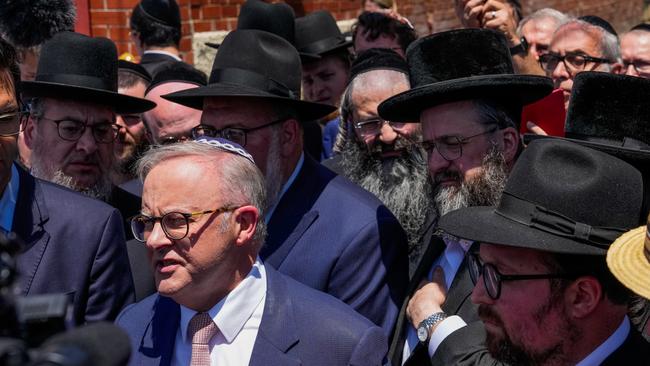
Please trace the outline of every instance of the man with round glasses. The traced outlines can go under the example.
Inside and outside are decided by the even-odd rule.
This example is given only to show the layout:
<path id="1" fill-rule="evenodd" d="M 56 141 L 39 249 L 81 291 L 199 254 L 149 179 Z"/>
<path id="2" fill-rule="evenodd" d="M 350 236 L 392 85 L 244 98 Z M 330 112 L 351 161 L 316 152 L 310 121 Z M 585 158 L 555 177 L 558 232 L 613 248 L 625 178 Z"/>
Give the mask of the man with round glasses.
<path id="1" fill-rule="evenodd" d="M 283 38 L 267 32 L 256 30 L 234 30 L 225 38 L 215 59 L 208 85 L 163 96 L 171 101 L 202 111 L 201 124 L 192 130 L 196 138 L 202 136 L 228 138 L 243 145 L 265 176 L 268 199 L 268 208 L 265 218 L 269 228 L 266 242 L 259 255 L 269 265 L 305 284 L 338 298 L 382 328 L 387 335 L 391 333 L 408 278 L 408 264 L 405 235 L 397 220 L 381 202 L 371 194 L 321 165 L 304 152 L 303 121 L 316 120 L 331 113 L 336 107 L 300 100 L 301 65 L 298 51 Z"/>
<path id="2" fill-rule="evenodd" d="M 116 120 L 116 114 L 140 113 L 153 108 L 156 104 L 144 99 L 118 93 L 117 82 L 118 65 L 115 45 L 107 39 L 87 37 L 77 33 L 63 32 L 56 35 L 44 44 L 35 81 L 24 82 L 24 93 L 30 100 L 30 113 L 25 132 L 25 141 L 32 151 L 31 162 L 31 172 L 34 176 L 66 187 L 104 201 L 118 208 L 125 218 L 137 212 L 140 201 L 138 197 L 127 192 L 112 184 L 110 176 L 114 162 L 113 146 L 119 130 Z"/>
<path id="3" fill-rule="evenodd" d="M 496 205 L 460 209 L 440 218 L 439 227 L 449 234 L 477 242 L 481 249 L 469 256 L 469 273 L 474 285 L 470 300 L 476 304 L 483 325 L 476 323 L 461 328 L 448 337 L 450 342 L 473 340 L 476 346 L 471 357 L 447 354 L 446 364 L 496 365 L 646 365 L 650 356 L 650 346 L 632 326 L 627 314 L 632 293 L 610 273 L 605 260 L 607 249 L 621 234 L 637 225 L 643 212 L 643 181 L 639 171 L 624 161 L 600 151 L 558 139 L 546 139 L 532 142 L 521 155 L 508 179 L 503 195 Z"/>
<path id="4" fill-rule="evenodd" d="M 551 92 L 552 84 L 550 79 L 540 76 L 514 74 L 511 56 L 504 36 L 496 31 L 481 29 L 466 29 L 440 33 L 419 39 L 411 45 L 407 54 L 412 89 L 391 97 L 379 105 L 378 110 L 381 117 L 391 121 L 419 121 L 428 158 L 428 171 L 433 183 L 434 204 L 440 216 L 464 207 L 495 204 L 500 197 L 508 173 L 521 150 L 519 127 L 522 106 L 542 98 Z M 433 235 L 409 285 L 409 294 L 403 305 L 388 354 L 394 365 L 451 365 L 442 360 L 450 354 L 471 353 L 474 345 L 470 342 L 448 342 L 447 338 L 466 323 L 478 320 L 477 308 L 469 301 L 470 285 L 466 257 L 472 243 Z"/>
<path id="5" fill-rule="evenodd" d="M 540 64 L 546 75 L 552 78 L 555 88 L 563 89 L 565 109 L 568 108 L 574 78 L 577 73 L 584 71 L 601 71 L 615 73 L 619 73 L 622 68 L 620 62 L 620 50 L 617 36 L 603 28 L 579 19 L 574 19 L 559 27 L 554 34 L 550 45 L 549 52 L 539 57 Z"/>

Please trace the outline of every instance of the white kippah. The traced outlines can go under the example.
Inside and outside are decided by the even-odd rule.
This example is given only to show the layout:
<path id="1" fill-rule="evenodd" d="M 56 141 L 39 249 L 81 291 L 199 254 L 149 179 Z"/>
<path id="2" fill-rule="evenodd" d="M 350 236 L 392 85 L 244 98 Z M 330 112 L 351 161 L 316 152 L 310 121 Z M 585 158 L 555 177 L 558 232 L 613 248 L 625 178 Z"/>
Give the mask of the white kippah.
<path id="1" fill-rule="evenodd" d="M 228 152 L 233 153 L 245 158 L 251 162 L 251 163 L 255 164 L 253 157 L 241 146 L 231 141 L 221 138 L 216 138 L 203 136 L 195 140 L 197 142 L 206 144 Z"/>

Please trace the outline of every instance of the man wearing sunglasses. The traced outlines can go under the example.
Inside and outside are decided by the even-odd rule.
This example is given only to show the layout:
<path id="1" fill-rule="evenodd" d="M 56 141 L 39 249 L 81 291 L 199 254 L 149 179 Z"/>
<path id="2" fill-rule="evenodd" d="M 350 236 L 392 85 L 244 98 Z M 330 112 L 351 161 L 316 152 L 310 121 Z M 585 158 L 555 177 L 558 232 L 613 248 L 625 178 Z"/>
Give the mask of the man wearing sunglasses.
<path id="1" fill-rule="evenodd" d="M 379 200 L 345 178 L 337 175 L 305 154 L 302 121 L 316 120 L 333 112 L 334 106 L 300 100 L 301 63 L 297 50 L 283 38 L 267 32 L 256 30 L 236 30 L 228 34 L 219 48 L 207 86 L 165 95 L 166 99 L 203 111 L 200 124 L 192 130 L 195 139 L 202 136 L 226 138 L 242 146 L 251 154 L 260 170 L 265 174 L 269 208 L 265 217 L 269 228 L 266 243 L 259 255 L 266 263 L 308 285 L 338 298 L 384 329 L 387 336 L 391 332 L 408 279 L 408 265 L 405 235 L 397 220 Z"/>
<path id="2" fill-rule="evenodd" d="M 117 210 L 101 202 L 33 177 L 13 161 L 17 156 L 17 138 L 23 117 L 18 99 L 21 89 L 20 75 L 15 50 L 0 38 L 0 234 L 15 233 L 24 245 L 15 259 L 18 275 L 16 279 L 16 291 L 25 296 L 58 293 L 68 295 L 72 304 L 71 320 L 76 326 L 89 322 L 114 319 L 124 305 L 133 302 L 133 289 L 125 247 L 122 218 Z"/>
<path id="3" fill-rule="evenodd" d="M 496 365 L 495 360 L 510 365 L 646 365 L 650 356 L 650 346 L 632 326 L 627 315 L 631 294 L 608 270 L 605 258 L 608 247 L 625 231 L 637 226 L 642 213 L 643 181 L 640 172 L 631 165 L 606 153 L 558 139 L 532 141 L 517 162 L 508 180 L 502 197 L 496 205 L 460 209 L 441 218 L 438 226 L 447 233 L 480 243 L 480 249 L 469 256 L 469 274 L 475 285 L 471 296 L 483 324 L 471 324 L 456 331 L 448 338 L 450 342 L 474 339 L 476 346 L 473 355 L 462 360 L 450 353 L 444 361 L 449 365 Z"/>
<path id="4" fill-rule="evenodd" d="M 104 201 L 119 209 L 124 218 L 137 212 L 140 201 L 138 197 L 127 192 L 112 184 L 110 176 L 114 160 L 114 144 L 120 129 L 116 122 L 116 114 L 124 115 L 141 113 L 154 107 L 155 103 L 140 98 L 118 93 L 117 81 L 118 65 L 115 45 L 107 39 L 87 37 L 77 33 L 63 32 L 57 34 L 43 45 L 39 66 L 35 80 L 24 83 L 24 94 L 30 101 L 30 112 L 25 131 L 25 141 L 32 150 L 31 172 L 34 176 L 66 187 Z"/>
<path id="5" fill-rule="evenodd" d="M 574 78 L 577 73 L 584 71 L 599 71 L 615 73 L 619 73 L 622 69 L 620 62 L 620 50 L 617 36 L 611 33 L 604 28 L 579 19 L 575 19 L 566 23 L 556 30 L 551 41 L 549 52 L 539 57 L 540 65 L 547 75 L 553 79 L 554 87 L 563 90 L 565 109 L 568 108 Z"/>
<path id="6" fill-rule="evenodd" d="M 541 76 L 514 74 L 512 62 L 505 38 L 499 32 L 482 29 L 466 29 L 440 33 L 419 39 L 410 46 L 407 57 L 412 85 L 410 90 L 398 94 L 381 103 L 378 108 L 380 117 L 397 122 L 420 121 L 422 130 L 424 149 L 427 153 L 429 174 L 432 180 L 435 205 L 440 216 L 463 207 L 495 204 L 501 194 L 506 177 L 521 149 L 518 130 L 522 106 L 540 99 L 552 91 L 551 79 Z M 446 338 L 465 323 L 478 320 L 476 309 L 469 300 L 470 284 L 465 256 L 471 244 L 433 235 L 431 240 L 409 284 L 408 297 L 404 302 L 388 354 L 394 365 L 451 365 L 441 360 L 449 353 L 470 353 L 474 344 L 465 342 L 448 343 Z"/>

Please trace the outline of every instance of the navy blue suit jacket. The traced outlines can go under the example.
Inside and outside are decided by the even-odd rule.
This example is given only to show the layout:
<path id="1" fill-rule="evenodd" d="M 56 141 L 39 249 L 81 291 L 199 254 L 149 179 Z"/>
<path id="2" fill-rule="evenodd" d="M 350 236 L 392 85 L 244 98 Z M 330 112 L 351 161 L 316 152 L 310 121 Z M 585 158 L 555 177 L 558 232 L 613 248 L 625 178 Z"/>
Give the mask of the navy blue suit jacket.
<path id="1" fill-rule="evenodd" d="M 386 336 L 390 335 L 406 292 L 408 281 L 408 265 L 406 236 L 398 221 L 386 207 L 374 196 L 342 176 L 337 175 L 306 155 L 303 166 L 293 183 L 280 200 L 268 224 L 268 237 L 260 255 L 265 261 L 283 273 L 313 288 L 327 293 L 341 300 L 385 330 Z"/>
<path id="2" fill-rule="evenodd" d="M 60 186 L 34 178 L 19 167 L 20 185 L 12 229 L 25 243 L 24 251 L 18 256 L 19 285 L 23 295 L 54 293 L 65 293 L 73 298 L 73 316 L 76 324 L 104 320 L 113 320 L 124 306 L 132 302 L 134 298 L 133 286 L 126 249 L 121 215 L 116 209 L 100 201 L 86 197 Z"/>
<path id="3" fill-rule="evenodd" d="M 346 305 L 328 295 L 313 290 L 266 266 L 267 288 L 264 310 L 257 337 L 255 341 L 249 365 L 254 366 L 296 366 L 301 365 L 320 366 L 355 365 L 381 365 L 387 351 L 387 341 L 381 329 L 353 311 Z M 173 356 L 175 338 L 180 320 L 180 307 L 173 300 L 156 294 L 126 308 L 115 322 L 127 331 L 130 337 L 132 349 L 130 365 L 146 366 L 153 365 L 169 365 Z"/>

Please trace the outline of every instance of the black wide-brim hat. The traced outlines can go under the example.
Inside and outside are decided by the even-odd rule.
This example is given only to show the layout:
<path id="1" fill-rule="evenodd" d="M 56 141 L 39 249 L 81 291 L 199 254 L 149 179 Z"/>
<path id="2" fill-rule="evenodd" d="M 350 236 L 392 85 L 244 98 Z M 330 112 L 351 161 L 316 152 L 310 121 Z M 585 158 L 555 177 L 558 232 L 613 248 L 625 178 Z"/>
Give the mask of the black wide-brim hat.
<path id="1" fill-rule="evenodd" d="M 650 91 L 650 79 L 599 72 L 582 72 L 577 74 L 574 80 L 565 126 L 565 137 L 546 136 L 527 134 L 523 137 L 525 142 L 541 138 L 554 138 L 567 140 L 614 155 L 636 166 L 641 167 L 650 163 L 650 102 L 646 99 Z"/>
<path id="2" fill-rule="evenodd" d="M 55 35 L 42 46 L 37 72 L 34 81 L 26 81 L 22 83 L 23 93 L 29 98 L 38 97 L 67 98 L 75 100 L 92 102 L 109 106 L 118 114 L 139 113 L 147 111 L 155 107 L 155 103 L 148 100 L 117 93 L 117 82 L 118 62 L 116 46 L 107 38 L 93 38 L 78 33 L 68 32 L 60 32 Z"/>
<path id="3" fill-rule="evenodd" d="M 333 112 L 337 107 L 328 105 L 300 100 L 301 68 L 300 58 L 296 49 L 284 39 L 274 34 L 258 30 L 235 30 L 228 34 L 221 45 L 215 59 L 207 86 L 185 90 L 162 96 L 170 101 L 196 109 L 202 110 L 205 97 L 237 97 L 268 100 L 292 110 L 303 121 L 316 120 Z"/>
<path id="4" fill-rule="evenodd" d="M 379 105 L 378 110 L 381 117 L 387 120 L 399 122 L 418 121 L 423 110 L 442 104 L 463 100 L 489 98 L 522 105 L 526 105 L 541 99 L 552 92 L 553 84 L 550 78 L 534 75 L 520 75 L 514 73 L 510 52 L 505 37 L 499 32 L 486 29 L 462 29 L 438 33 L 417 40 L 410 45 L 406 53 L 410 73 L 411 89 L 387 99 Z"/>
<path id="5" fill-rule="evenodd" d="M 301 17 L 295 19 L 295 45 L 304 63 L 317 60 L 323 56 L 344 50 L 351 46 L 352 42 L 343 35 L 331 13 L 325 10 L 318 10 Z"/>
<path id="6" fill-rule="evenodd" d="M 571 254 L 604 255 L 615 239 L 625 232 L 636 227 L 642 214 L 643 184 L 640 172 L 622 160 L 602 152 L 567 141 L 551 139 L 533 141 L 524 151 L 514 165 L 499 203 L 496 207 L 490 206 L 468 207 L 453 211 L 441 217 L 438 225 L 440 229 L 455 236 L 479 242 L 540 250 L 549 252 Z"/>

